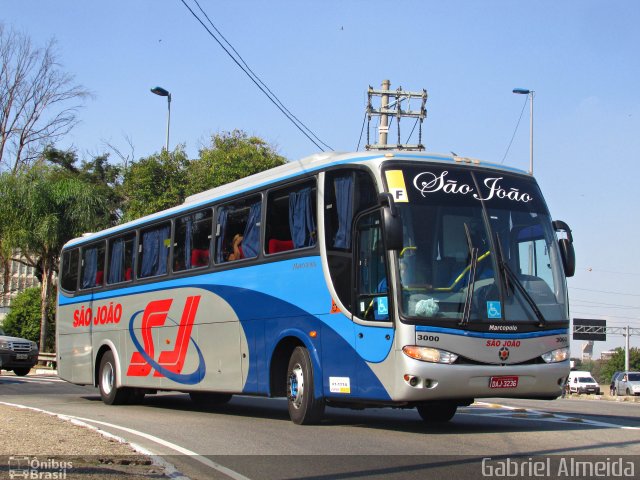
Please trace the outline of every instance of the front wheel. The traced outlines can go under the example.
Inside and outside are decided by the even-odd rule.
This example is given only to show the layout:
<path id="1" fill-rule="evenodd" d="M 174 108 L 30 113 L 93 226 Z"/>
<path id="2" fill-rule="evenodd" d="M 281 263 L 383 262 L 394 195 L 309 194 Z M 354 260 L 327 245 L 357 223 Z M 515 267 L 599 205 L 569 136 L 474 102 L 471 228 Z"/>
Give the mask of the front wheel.
<path id="1" fill-rule="evenodd" d="M 291 420 L 295 423 L 300 425 L 305 424 L 312 424 L 319 423 L 322 418 L 325 406 L 325 402 L 323 397 L 316 398 L 314 390 L 314 377 L 313 366 L 307 349 L 303 347 L 296 347 L 293 352 L 290 359 L 287 371 L 287 386 L 288 408 Z"/>
<path id="2" fill-rule="evenodd" d="M 25 376 L 30 372 L 30 368 L 26 367 L 23 367 L 19 368 L 14 368 L 13 370 L 16 376 Z"/>
<path id="3" fill-rule="evenodd" d="M 417 406 L 417 410 L 422 419 L 427 423 L 445 423 L 452 419 L 457 410 L 457 405 L 452 403 L 431 403 Z"/>
<path id="4" fill-rule="evenodd" d="M 125 388 L 117 388 L 117 373 L 113 354 L 111 351 L 107 351 L 101 359 L 99 370 L 99 388 L 101 397 L 104 403 L 110 405 L 118 405 L 127 403 L 130 397 L 130 391 Z"/>

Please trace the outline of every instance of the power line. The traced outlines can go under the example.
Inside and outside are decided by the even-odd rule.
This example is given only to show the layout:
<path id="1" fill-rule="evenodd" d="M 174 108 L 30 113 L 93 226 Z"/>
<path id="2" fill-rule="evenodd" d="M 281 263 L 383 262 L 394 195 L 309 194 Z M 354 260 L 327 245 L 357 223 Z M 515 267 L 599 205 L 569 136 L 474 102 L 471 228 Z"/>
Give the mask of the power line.
<path id="1" fill-rule="evenodd" d="M 500 163 L 502 164 L 506 158 L 506 156 L 507 156 L 513 141 L 523 115 L 524 110 L 526 106 L 527 102 L 529 98 L 527 94 L 524 102 L 519 119 L 518 120 L 512 136 L 504 155 L 503 158 Z"/>
<path id="2" fill-rule="evenodd" d="M 640 306 L 632 306 L 616 304 L 601 302 L 597 302 L 586 300 L 574 298 L 572 300 L 572 304 L 575 304 L 577 302 L 586 303 L 592 305 L 583 305 L 586 307 L 591 307 L 595 308 L 600 307 L 617 308 L 621 309 L 640 310 Z"/>
<path id="3" fill-rule="evenodd" d="M 640 318 L 636 317 L 621 316 L 617 315 L 603 314 L 595 314 L 592 312 L 586 312 L 572 309 L 571 311 L 572 315 L 577 313 L 579 314 L 594 315 L 598 315 L 604 317 L 618 318 L 621 319 L 632 320 L 636 321 L 640 320 Z"/>
<path id="4" fill-rule="evenodd" d="M 576 290 L 593 292 L 600 293 L 612 294 L 624 296 L 640 297 L 640 294 L 623 293 L 619 292 L 607 291 L 583 288 L 573 287 L 568 288 L 571 290 Z"/>
<path id="5" fill-rule="evenodd" d="M 318 148 L 322 151 L 326 151 L 310 136 L 312 135 L 321 143 L 331 150 L 334 150 L 321 140 L 303 123 L 288 110 L 277 97 L 248 66 L 232 45 L 228 42 L 215 26 L 200 6 L 196 0 L 194 0 L 200 10 L 208 20 L 212 27 L 224 40 L 235 53 L 238 58 L 231 53 L 220 40 L 207 26 L 202 20 L 184 0 L 180 0 L 193 16 L 236 64 L 249 78 L 265 95 L 296 127 L 302 133 Z M 245 65 L 243 66 L 240 61 Z"/>

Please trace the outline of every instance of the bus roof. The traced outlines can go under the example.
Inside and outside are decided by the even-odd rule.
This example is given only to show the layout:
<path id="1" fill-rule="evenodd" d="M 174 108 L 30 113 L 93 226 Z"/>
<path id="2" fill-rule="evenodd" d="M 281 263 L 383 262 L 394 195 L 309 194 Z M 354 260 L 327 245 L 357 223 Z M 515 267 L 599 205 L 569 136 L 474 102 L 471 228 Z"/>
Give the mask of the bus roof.
<path id="1" fill-rule="evenodd" d="M 215 200 L 219 200 L 274 183 L 282 181 L 329 167 L 342 164 L 356 164 L 369 161 L 402 160 L 464 164 L 489 168 L 520 174 L 527 174 L 523 170 L 470 158 L 454 155 L 409 151 L 372 151 L 349 153 L 341 152 L 319 153 L 249 176 L 221 186 L 192 195 L 186 198 L 183 204 L 98 232 L 85 234 L 66 243 L 64 247 L 90 242 L 99 238 L 143 224 L 164 218 L 181 211 L 190 209 Z"/>

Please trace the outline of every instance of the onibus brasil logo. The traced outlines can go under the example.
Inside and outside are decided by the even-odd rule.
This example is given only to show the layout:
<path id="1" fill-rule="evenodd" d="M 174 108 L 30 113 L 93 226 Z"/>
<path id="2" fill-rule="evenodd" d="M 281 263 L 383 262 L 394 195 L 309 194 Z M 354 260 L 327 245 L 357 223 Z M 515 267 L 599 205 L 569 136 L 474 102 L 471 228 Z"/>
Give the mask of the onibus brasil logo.
<path id="1" fill-rule="evenodd" d="M 186 300 L 179 323 L 168 315 L 174 299 L 155 300 L 148 303 L 145 309 L 135 312 L 131 317 L 129 323 L 129 332 L 134 345 L 137 351 L 133 353 L 128 367 L 127 376 L 147 377 L 154 369 L 154 377 L 165 377 L 178 383 L 192 385 L 200 382 L 204 377 L 206 370 L 204 359 L 200 348 L 191 336 L 194 321 L 201 296 L 189 296 Z M 167 320 L 178 326 L 173 350 L 160 352 L 156 362 L 155 358 L 155 347 L 152 332 L 152 328 L 164 326 Z M 189 341 L 193 344 L 198 356 L 198 366 L 192 373 L 183 374 L 182 370 L 189 347 Z M 137 337 L 134 328 L 134 323 L 142 313 L 141 328 L 142 344 Z"/>

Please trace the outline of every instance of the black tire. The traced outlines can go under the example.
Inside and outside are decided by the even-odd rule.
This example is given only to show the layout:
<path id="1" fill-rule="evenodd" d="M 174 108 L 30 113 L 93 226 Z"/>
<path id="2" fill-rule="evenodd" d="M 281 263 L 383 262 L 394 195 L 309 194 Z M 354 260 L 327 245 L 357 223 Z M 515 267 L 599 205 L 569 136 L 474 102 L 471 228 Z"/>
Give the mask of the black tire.
<path id="1" fill-rule="evenodd" d="M 457 406 L 455 403 L 437 402 L 420 405 L 416 407 L 419 414 L 424 422 L 432 424 L 435 423 L 445 423 L 451 420 L 457 411 Z"/>
<path id="2" fill-rule="evenodd" d="M 130 390 L 126 388 L 117 388 L 117 372 L 113 354 L 109 349 L 102 357 L 100 362 L 98 383 L 101 397 L 104 403 L 110 405 L 119 405 L 127 403 L 131 396 Z"/>
<path id="3" fill-rule="evenodd" d="M 629 388 L 626 389 L 626 394 L 627 396 L 631 396 L 632 394 Z"/>
<path id="4" fill-rule="evenodd" d="M 193 403 L 201 407 L 209 407 L 213 406 L 220 405 L 227 403 L 231 400 L 232 394 L 223 393 L 205 392 L 189 392 L 190 397 Z"/>
<path id="5" fill-rule="evenodd" d="M 320 422 L 323 416 L 325 405 L 324 397 L 316 398 L 314 390 L 314 377 L 313 366 L 307 349 L 303 347 L 296 347 L 291 355 L 287 371 L 287 387 L 288 409 L 291 420 L 296 424 L 301 425 L 315 424 Z"/>
<path id="6" fill-rule="evenodd" d="M 29 373 L 31 369 L 28 367 L 22 367 L 18 368 L 14 368 L 13 370 L 16 376 L 25 376 Z"/>

